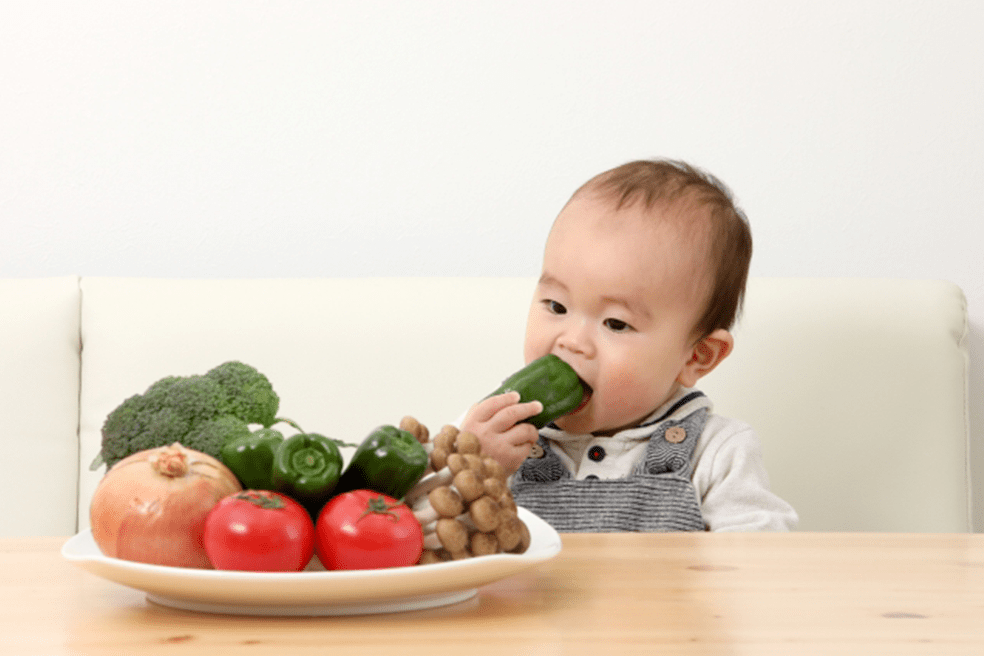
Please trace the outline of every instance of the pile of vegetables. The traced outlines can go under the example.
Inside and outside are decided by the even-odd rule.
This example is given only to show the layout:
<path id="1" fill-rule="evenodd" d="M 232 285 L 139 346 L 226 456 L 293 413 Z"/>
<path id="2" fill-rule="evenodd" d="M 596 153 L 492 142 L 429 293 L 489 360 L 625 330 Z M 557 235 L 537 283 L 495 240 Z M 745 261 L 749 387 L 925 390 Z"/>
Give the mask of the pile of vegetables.
<path id="1" fill-rule="evenodd" d="M 290 420 L 278 418 L 279 399 L 268 379 L 254 367 L 232 360 L 201 375 L 167 377 L 122 402 L 104 421 L 100 456 L 92 467 L 109 466 L 93 497 L 90 512 L 93 537 L 104 555 L 159 565 L 256 571 L 300 571 L 316 558 L 328 569 L 363 569 L 406 566 L 504 552 L 521 553 L 529 546 L 529 532 L 518 516 L 502 470 L 491 458 L 483 458 L 475 436 L 446 425 L 432 442 L 427 428 L 412 418 L 374 429 L 358 446 L 306 431 Z M 300 432 L 287 437 L 272 426 L 284 421 Z M 346 467 L 338 446 L 356 446 Z M 526 374 L 518 380 L 535 380 Z"/>

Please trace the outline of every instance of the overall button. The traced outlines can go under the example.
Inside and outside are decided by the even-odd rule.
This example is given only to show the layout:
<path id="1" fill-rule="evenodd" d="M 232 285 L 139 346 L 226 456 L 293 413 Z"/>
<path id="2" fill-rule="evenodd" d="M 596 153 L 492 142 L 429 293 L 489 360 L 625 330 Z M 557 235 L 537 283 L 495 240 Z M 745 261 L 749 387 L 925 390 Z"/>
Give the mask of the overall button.
<path id="1" fill-rule="evenodd" d="M 599 480 L 599 476 L 592 474 L 585 476 L 585 480 Z"/>
<path id="2" fill-rule="evenodd" d="M 667 442 L 674 444 L 680 444 L 687 438 L 686 430 L 680 426 L 674 426 L 667 429 L 664 436 Z"/>
<path id="3" fill-rule="evenodd" d="M 588 457 L 591 461 L 596 462 L 600 462 L 605 458 L 606 454 L 605 450 L 600 446 L 597 445 L 590 448 L 588 452 Z"/>

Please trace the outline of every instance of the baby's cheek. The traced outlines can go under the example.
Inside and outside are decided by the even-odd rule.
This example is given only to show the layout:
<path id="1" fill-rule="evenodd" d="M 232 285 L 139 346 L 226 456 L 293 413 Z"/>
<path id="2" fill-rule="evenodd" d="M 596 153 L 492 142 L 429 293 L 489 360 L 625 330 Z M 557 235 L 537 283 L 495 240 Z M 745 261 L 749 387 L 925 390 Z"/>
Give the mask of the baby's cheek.
<path id="1" fill-rule="evenodd" d="M 658 391 L 653 388 L 650 379 L 631 375 L 623 375 L 613 380 L 605 396 L 609 411 L 618 413 L 622 420 L 634 419 L 658 406 L 660 401 Z"/>
<path id="2" fill-rule="evenodd" d="M 609 377 L 604 388 L 605 396 L 609 399 L 618 399 L 619 404 L 628 404 L 641 395 L 645 388 L 644 381 L 640 380 L 638 376 L 631 372 L 626 371 L 618 375 Z"/>

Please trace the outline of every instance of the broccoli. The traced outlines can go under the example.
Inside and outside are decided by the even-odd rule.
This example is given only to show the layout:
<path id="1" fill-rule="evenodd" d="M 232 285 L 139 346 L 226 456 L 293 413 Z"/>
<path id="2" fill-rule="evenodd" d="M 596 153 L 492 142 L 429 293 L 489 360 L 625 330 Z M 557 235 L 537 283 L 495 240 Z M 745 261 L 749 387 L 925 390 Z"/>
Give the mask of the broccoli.
<path id="1" fill-rule="evenodd" d="M 103 425 L 101 450 L 90 467 L 94 470 L 104 463 L 109 467 L 132 453 L 177 442 L 218 458 L 224 441 L 249 432 L 248 424 L 260 424 L 267 427 L 278 421 L 279 398 L 268 379 L 253 367 L 237 361 L 229 361 L 214 368 L 203 375 L 169 376 L 156 381 L 142 394 L 136 394 L 126 399 L 108 415 Z"/>

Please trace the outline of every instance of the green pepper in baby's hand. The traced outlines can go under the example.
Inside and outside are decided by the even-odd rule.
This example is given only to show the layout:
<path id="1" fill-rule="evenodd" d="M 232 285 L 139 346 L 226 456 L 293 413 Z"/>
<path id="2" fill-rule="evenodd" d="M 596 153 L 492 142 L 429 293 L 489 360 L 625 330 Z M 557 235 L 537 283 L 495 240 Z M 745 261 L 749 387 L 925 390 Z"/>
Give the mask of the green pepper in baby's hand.
<path id="1" fill-rule="evenodd" d="M 357 448 L 340 480 L 335 494 L 361 489 L 369 489 L 401 500 L 423 475 L 428 465 L 428 453 L 415 436 L 409 432 L 390 425 L 384 425 L 373 430 Z"/>
<path id="2" fill-rule="evenodd" d="M 540 401 L 543 407 L 542 412 L 524 421 L 532 424 L 539 429 L 560 417 L 577 410 L 590 397 L 590 393 L 572 367 L 554 354 L 548 354 L 533 361 L 504 380 L 502 384 L 491 396 L 513 391 L 519 392 L 521 403 Z"/>

